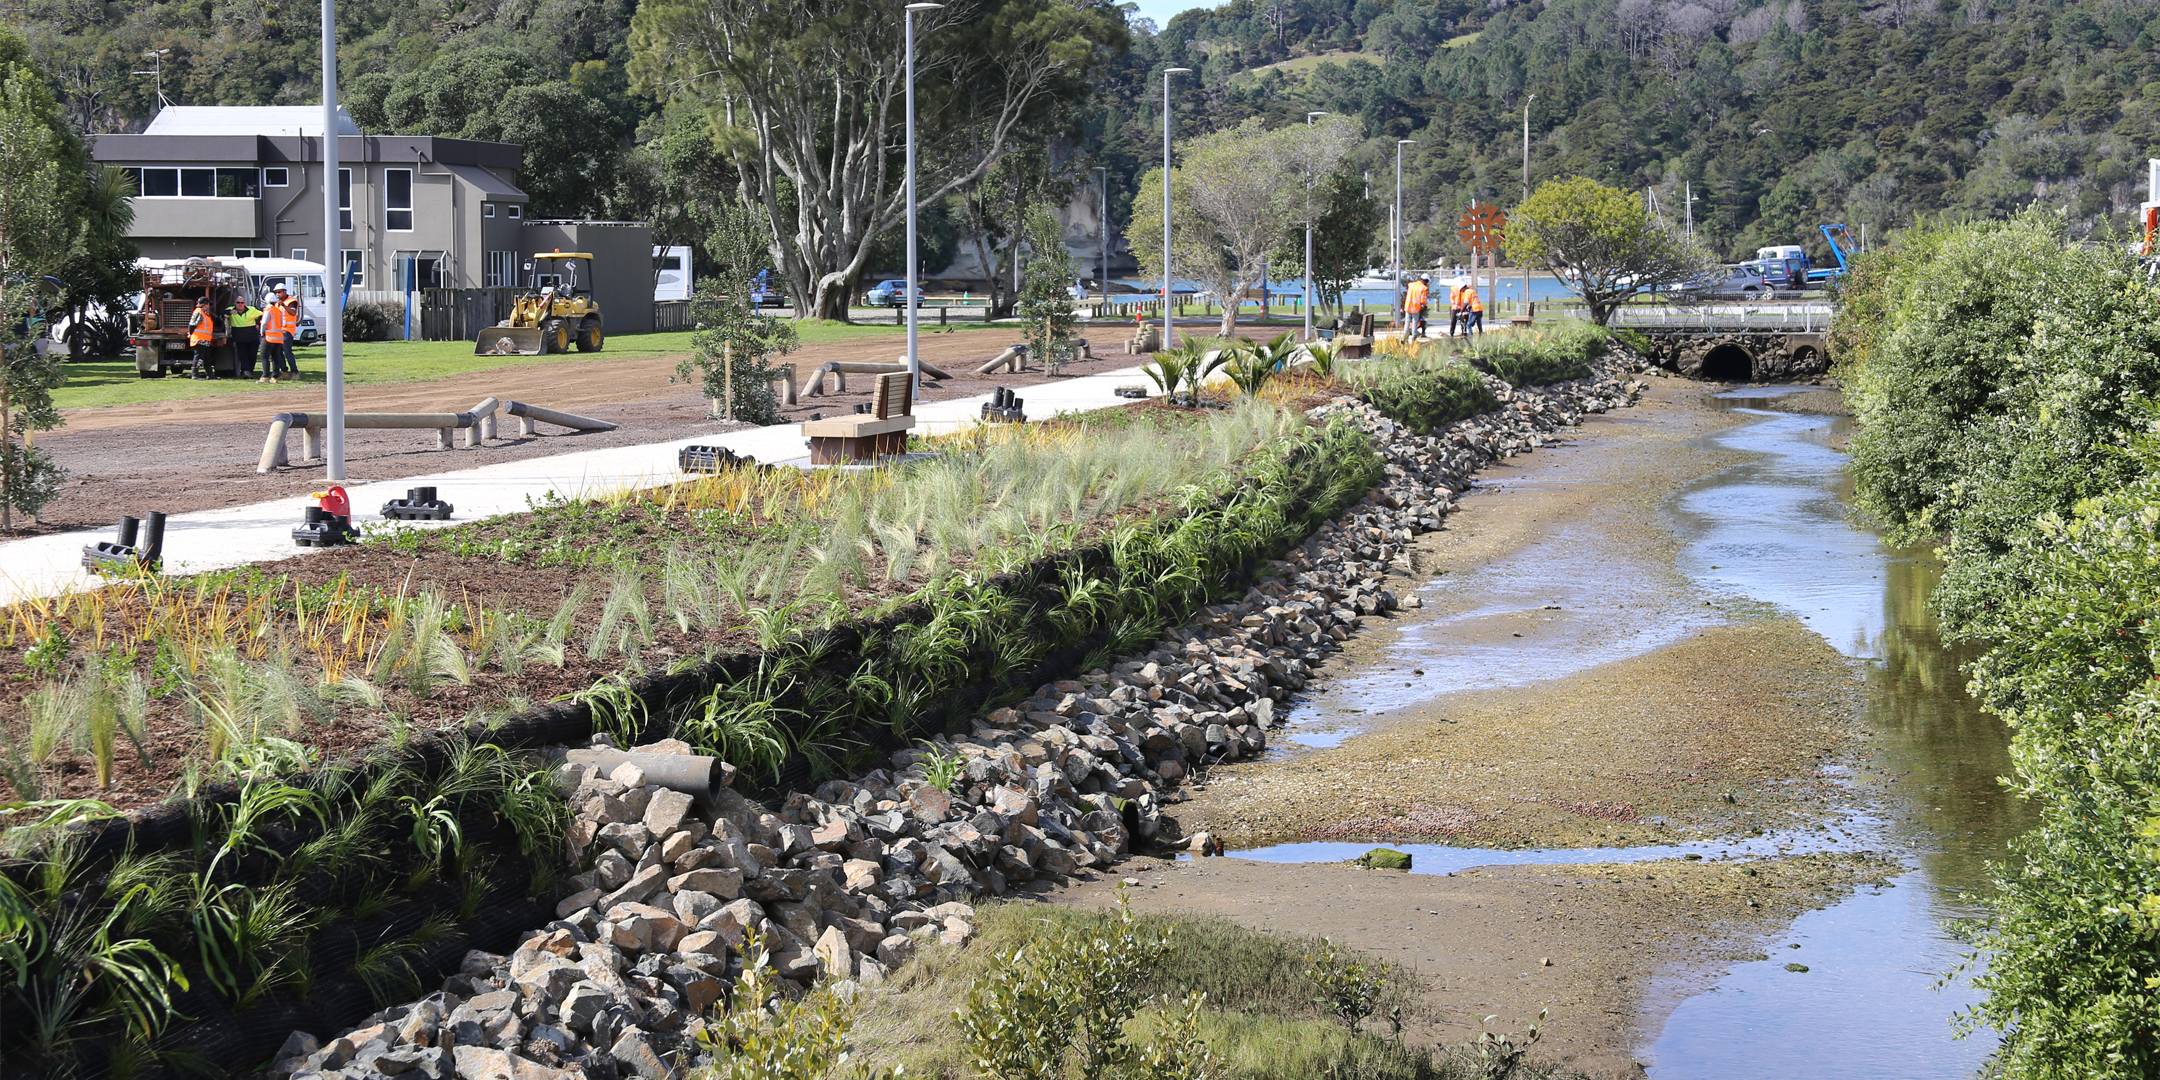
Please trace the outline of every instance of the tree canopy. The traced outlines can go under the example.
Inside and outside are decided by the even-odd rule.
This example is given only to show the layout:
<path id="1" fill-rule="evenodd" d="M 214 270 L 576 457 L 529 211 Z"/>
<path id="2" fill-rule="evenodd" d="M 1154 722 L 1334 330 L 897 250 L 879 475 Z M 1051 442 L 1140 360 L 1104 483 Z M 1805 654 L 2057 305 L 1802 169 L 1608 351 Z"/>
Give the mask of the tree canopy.
<path id="1" fill-rule="evenodd" d="M 1679 284 L 1707 270 L 1712 263 L 1707 254 L 1650 211 L 1642 194 L 1612 188 L 1592 179 L 1578 177 L 1544 182 L 1518 210 L 1508 223 L 1507 245 L 1520 261 L 1550 269 L 1587 302 L 1593 322 L 1604 326 L 1619 304 L 1640 291 Z"/>

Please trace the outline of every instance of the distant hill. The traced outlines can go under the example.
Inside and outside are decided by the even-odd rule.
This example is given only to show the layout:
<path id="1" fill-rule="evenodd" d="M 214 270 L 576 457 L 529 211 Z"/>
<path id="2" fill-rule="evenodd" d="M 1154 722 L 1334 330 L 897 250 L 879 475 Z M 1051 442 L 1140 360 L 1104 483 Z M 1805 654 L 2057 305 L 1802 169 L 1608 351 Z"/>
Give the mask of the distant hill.
<path id="1" fill-rule="evenodd" d="M 1315 108 L 1359 116 L 1375 138 L 1368 159 L 1376 195 L 1393 198 L 1392 140 L 1414 138 L 1404 170 L 1412 255 L 1430 257 L 1452 248 L 1451 218 L 1473 195 L 1511 205 L 1520 195 L 1522 107 L 1531 94 L 1532 180 L 1580 173 L 1632 188 L 1656 187 L 1661 204 L 1677 217 L 1691 181 L 1698 233 L 1732 256 L 1772 243 L 1804 242 L 1823 252 L 1819 223 L 1867 224 L 1874 235 L 1940 210 L 1992 215 L 2035 202 L 2061 209 L 2075 228 L 2129 227 L 2145 192 L 2145 158 L 2160 155 L 2160 8 L 2128 0 L 2079 0 L 2069 3 L 1903 0 L 1869 4 L 1807 0 L 1437 0 L 1243 0 L 1214 9 L 1187 11 L 1136 44 L 1106 109 L 1105 150 L 1137 172 L 1160 157 L 1159 68 L 1173 64 L 1198 68 L 1202 86 L 1178 91 L 1179 116 L 1210 128 L 1258 114 L 1289 124 Z"/>

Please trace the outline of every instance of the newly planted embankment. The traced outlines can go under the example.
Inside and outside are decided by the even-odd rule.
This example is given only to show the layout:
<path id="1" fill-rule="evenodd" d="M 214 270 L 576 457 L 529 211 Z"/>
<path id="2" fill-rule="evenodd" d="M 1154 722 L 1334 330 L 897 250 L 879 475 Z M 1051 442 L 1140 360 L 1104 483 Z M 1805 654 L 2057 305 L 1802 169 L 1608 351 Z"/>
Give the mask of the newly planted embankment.
<path id="1" fill-rule="evenodd" d="M 58 1075 L 90 1075 L 120 1059 L 262 1060 L 287 1032 L 394 997 L 472 948 L 502 948 L 545 907 L 509 904 L 517 896 L 556 900 L 547 853 L 563 812 L 548 786 L 502 752 L 611 734 L 633 742 L 671 731 L 744 766 L 750 782 L 780 792 L 832 773 L 855 773 L 895 749 L 1060 674 L 1099 666 L 1247 582 L 1263 559 L 1297 541 L 1380 479 L 1380 461 L 1358 429 L 1254 405 L 1196 423 L 1103 433 L 1069 431 L 955 448 L 942 461 L 889 480 L 849 483 L 740 472 L 643 501 L 596 538 L 595 505 L 551 511 L 570 544 L 533 543 L 534 556 L 503 549 L 505 525 L 409 544 L 408 577 L 431 558 L 515 574 L 589 562 L 581 553 L 612 548 L 615 577 L 604 602 L 570 585 L 551 619 L 359 585 L 231 574 L 203 583 L 145 583 L 103 606 L 77 597 L 16 618 L 55 679 L 41 691 L 85 703 L 68 717 L 93 763 L 116 759 L 113 732 L 141 740 L 156 678 L 176 681 L 181 718 L 203 726 L 173 747 L 192 756 L 196 800 L 67 834 L 9 870 L 8 959 L 20 976 L 11 1007 L 48 1010 L 35 1041 L 8 1024 L 8 1060 Z M 362 707 L 385 710 L 384 747 L 349 770 L 322 767 L 308 726 L 334 677 Z M 1119 765 L 1063 777 L 1074 794 L 1117 791 L 1139 770 L 1143 788 L 1177 782 L 1170 764 L 1240 749 L 1215 722 Z M 573 632 L 591 665 L 628 663 L 571 700 L 511 715 L 515 693 L 568 671 Z M 476 668 L 500 675 L 480 719 L 440 732 L 410 733 L 420 710 L 446 696 L 475 701 Z M 159 925 L 160 897 L 189 889 L 222 899 L 227 914 Z M 924 889 L 980 887 L 971 873 L 964 885 L 920 875 L 889 899 L 922 907 Z M 748 571 L 702 564 L 749 537 L 763 540 Z M 1397 510 L 1436 526 L 1446 485 L 1425 482 L 1426 500 Z M 278 906 L 305 888 L 336 900 L 295 919 Z M 945 502 L 975 507 L 974 518 L 945 522 L 922 535 Z M 50 828 L 95 807 L 34 806 Z M 579 885 L 598 885 L 594 850 L 580 845 Z M 874 567 L 913 592 L 879 601 Z M 63 625 L 102 646 L 95 657 L 78 657 Z M 499 545 L 442 560 L 433 543 Z M 1126 848 L 1095 841 L 1077 850 L 1098 862 Z M 323 978 L 357 982 L 366 993 L 325 994 Z M 647 654 L 672 657 L 666 674 L 640 674 Z M 224 992 L 223 1007 L 200 1002 L 202 984 Z M 1134 446 L 1143 442 L 1186 450 L 1168 458 Z M 384 919 L 373 938 L 351 930 Z"/>

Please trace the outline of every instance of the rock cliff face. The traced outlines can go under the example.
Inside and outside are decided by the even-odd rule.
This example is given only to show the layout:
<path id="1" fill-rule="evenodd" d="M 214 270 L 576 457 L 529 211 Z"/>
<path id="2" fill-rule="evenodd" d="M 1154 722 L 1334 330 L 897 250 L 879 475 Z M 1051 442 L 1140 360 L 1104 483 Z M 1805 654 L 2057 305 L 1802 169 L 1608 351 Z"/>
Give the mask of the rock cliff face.
<path id="1" fill-rule="evenodd" d="M 1383 586 L 1389 566 L 1416 534 L 1437 529 L 1480 466 L 1537 447 L 1584 415 L 1630 404 L 1643 384 L 1608 376 L 1524 391 L 1487 379 L 1502 407 L 1430 435 L 1415 434 L 1351 397 L 1312 410 L 1316 418 L 1345 413 L 1369 433 L 1387 461 L 1384 484 L 1275 564 L 1239 601 L 1212 606 L 1147 652 L 1042 688 L 1027 700 L 895 755 L 885 767 L 762 807 L 728 788 L 705 800 L 649 783 L 639 766 L 564 766 L 559 780 L 577 811 L 561 854 L 580 870 L 556 916 L 507 957 L 474 951 L 437 994 L 381 1012 L 326 1043 L 296 1031 L 277 1060 L 278 1076 L 479 1078 L 672 1077 L 709 1060 L 697 1037 L 741 970 L 745 933 L 762 932 L 772 967 L 805 984 L 822 977 L 875 987 L 927 941 L 964 946 L 974 934 L 972 900 L 1114 866 L 1138 846 L 1220 852 L 1205 833 L 1185 838 L 1165 809 L 1183 800 L 1186 780 L 1215 763 L 1262 753 L 1286 699 L 1307 686 L 1318 663 L 1363 624 L 1403 602 Z M 646 753 L 691 754 L 690 746 L 673 740 L 633 749 Z"/>

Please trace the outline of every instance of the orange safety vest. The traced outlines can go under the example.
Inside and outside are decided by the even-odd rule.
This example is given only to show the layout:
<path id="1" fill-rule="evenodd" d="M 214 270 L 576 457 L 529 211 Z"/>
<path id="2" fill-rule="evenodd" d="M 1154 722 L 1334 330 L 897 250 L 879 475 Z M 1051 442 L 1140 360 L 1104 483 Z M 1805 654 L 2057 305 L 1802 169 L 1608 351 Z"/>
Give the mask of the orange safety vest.
<path id="1" fill-rule="evenodd" d="M 211 343 L 216 333 L 216 324 L 214 315 L 206 309 L 197 308 L 191 316 L 189 327 L 188 343 L 192 346 Z"/>
<path id="2" fill-rule="evenodd" d="M 1484 309 L 1482 300 L 1475 287 L 1465 290 L 1468 294 L 1468 306 L 1471 311 L 1481 313 Z"/>
<path id="3" fill-rule="evenodd" d="M 262 325 L 264 341 L 274 343 L 284 343 L 294 328 L 293 316 L 284 304 L 273 302 L 271 307 L 264 310 Z"/>
<path id="4" fill-rule="evenodd" d="M 1412 281 L 1405 292 L 1404 311 L 1413 313 L 1423 311 L 1426 306 L 1429 293 L 1428 286 L 1422 281 Z"/>

